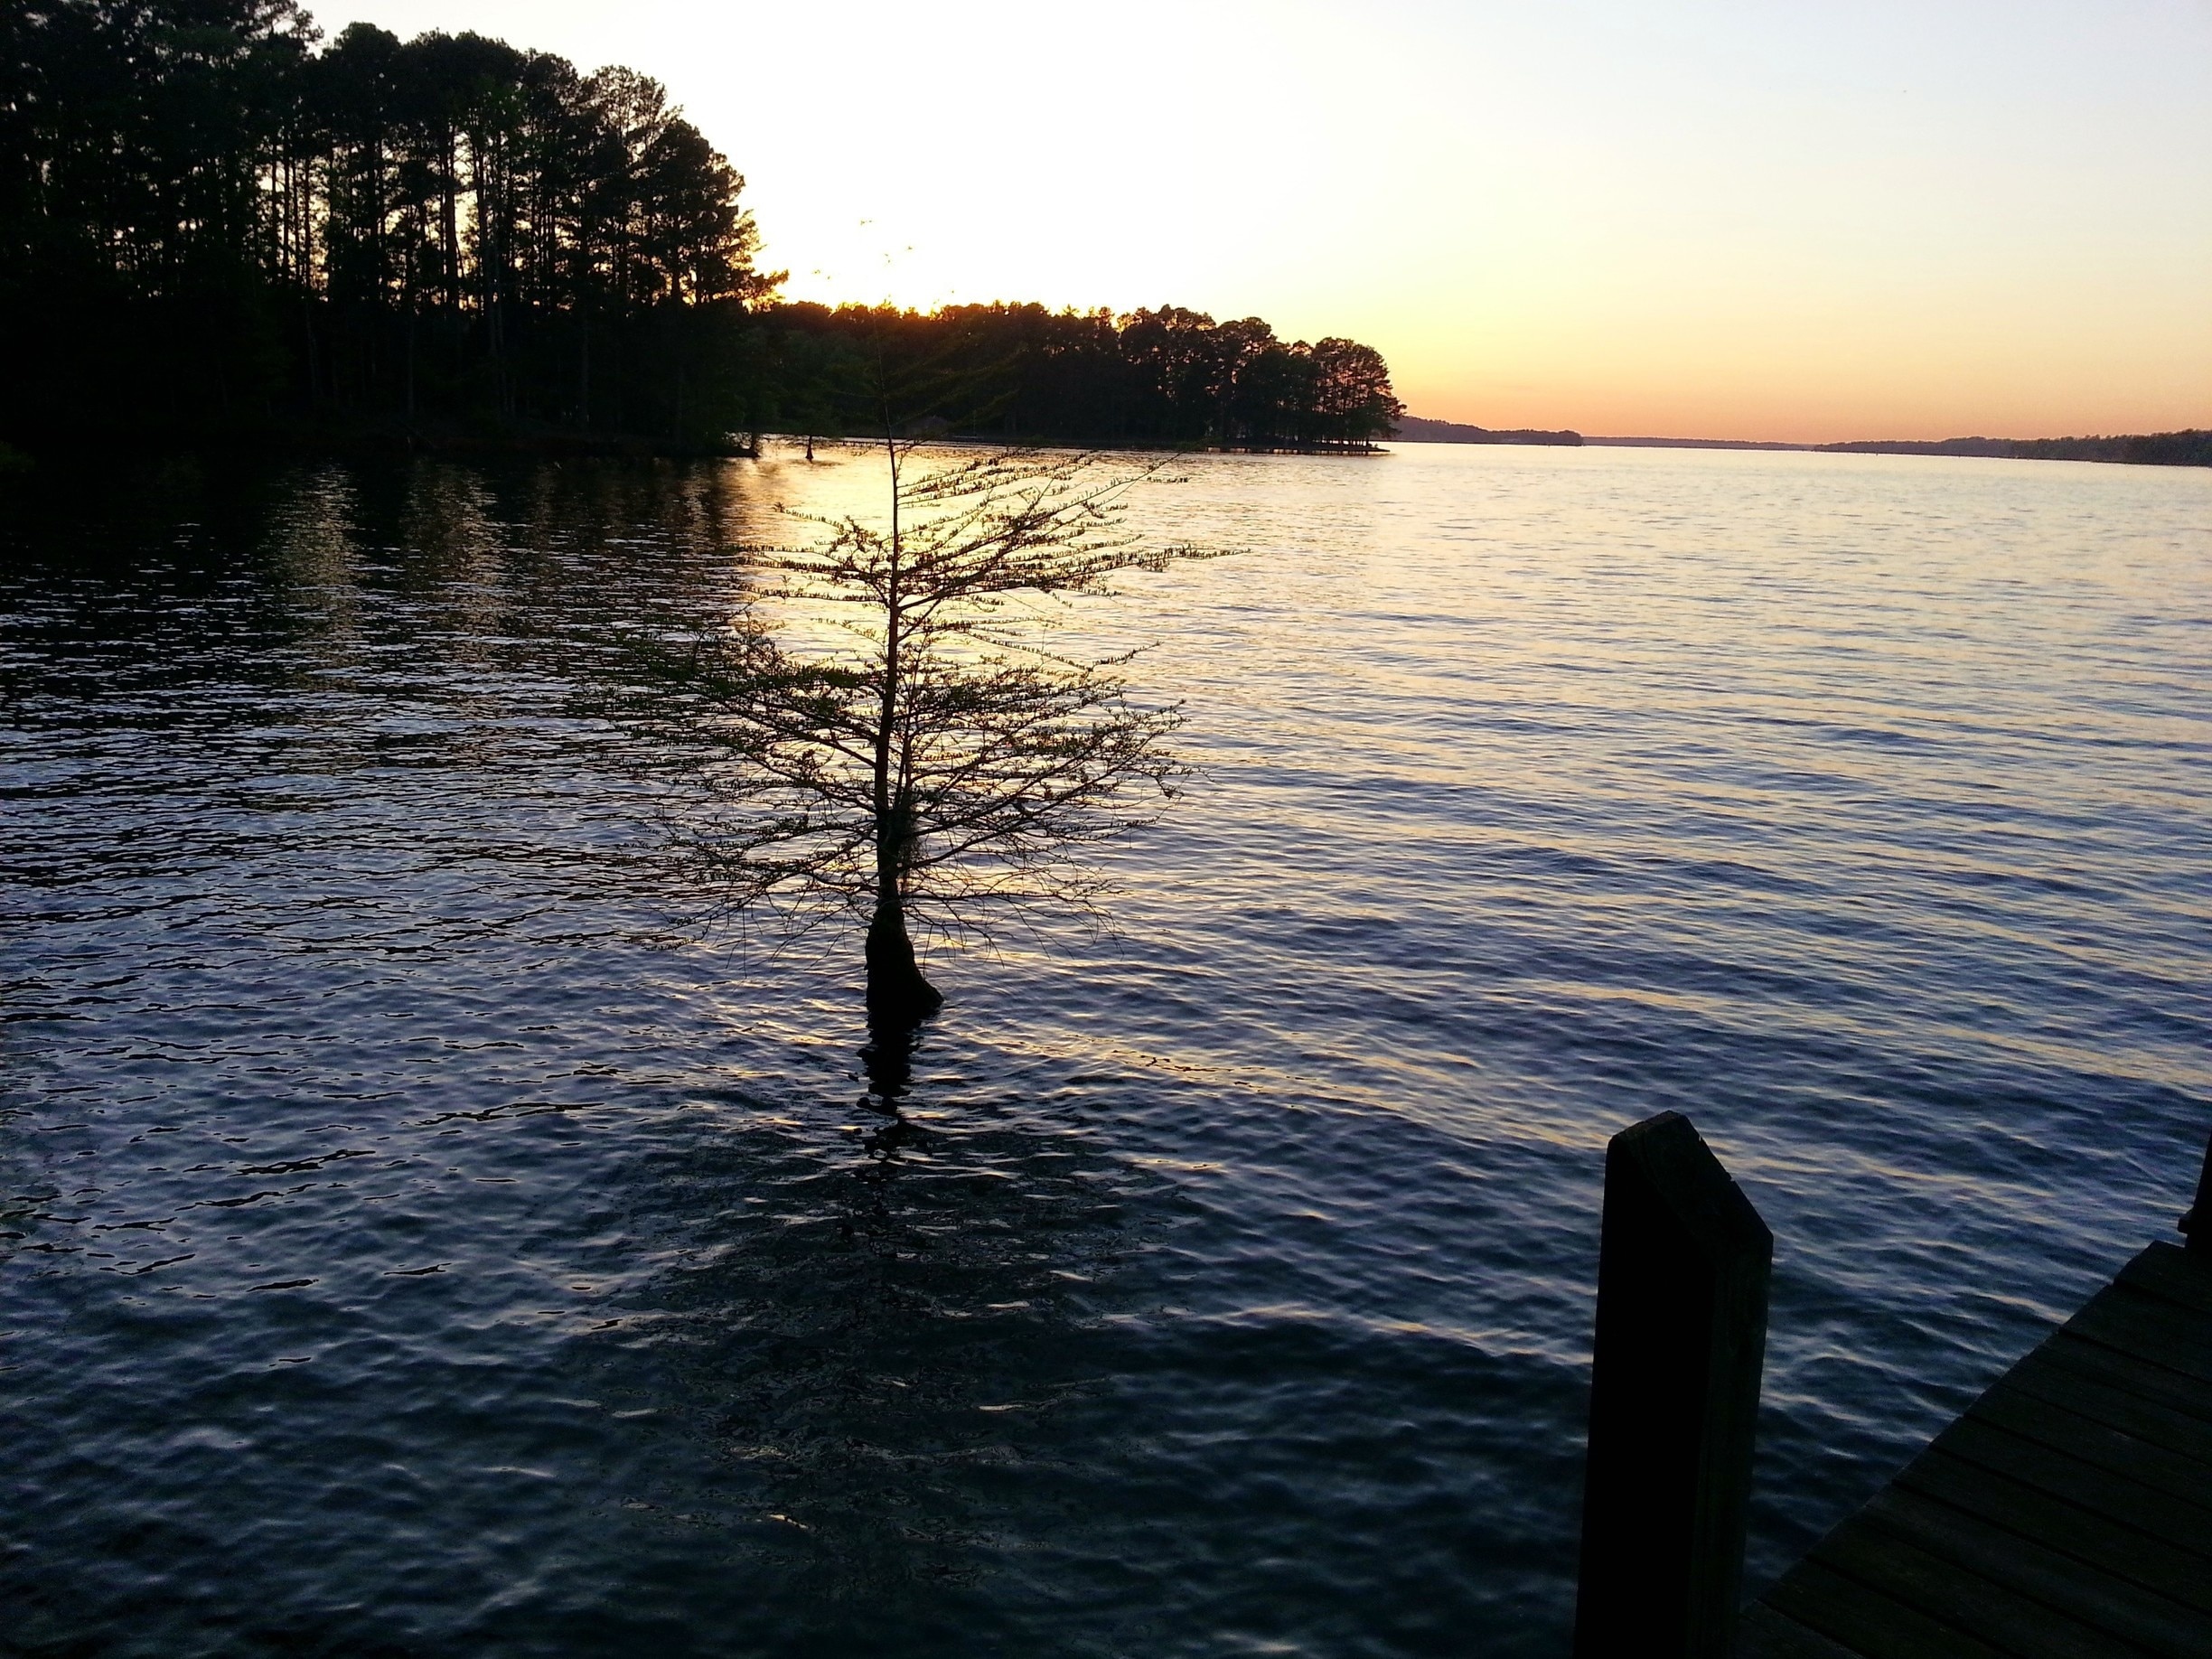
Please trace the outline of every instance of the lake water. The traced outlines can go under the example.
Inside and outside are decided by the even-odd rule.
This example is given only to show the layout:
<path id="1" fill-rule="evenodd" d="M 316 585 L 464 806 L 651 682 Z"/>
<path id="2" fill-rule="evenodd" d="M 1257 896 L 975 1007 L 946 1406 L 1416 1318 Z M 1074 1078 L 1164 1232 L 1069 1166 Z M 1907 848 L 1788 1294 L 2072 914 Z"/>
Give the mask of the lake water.
<path id="1" fill-rule="evenodd" d="M 1202 458 L 1139 501 L 1146 527 L 1245 550 L 1135 582 L 1101 629 L 1158 635 L 1140 681 L 1185 702 L 1200 778 L 1160 825 L 1115 851 L 1111 932 L 1046 916 L 998 950 L 934 955 L 950 1003 L 914 1055 L 907 1131 L 864 1108 L 856 938 L 777 955 L 735 929 L 696 929 L 651 858 L 675 783 L 576 700 L 615 627 L 725 609 L 739 586 L 727 548 L 775 503 L 867 499 L 869 463 L 48 469 L 0 498 L 0 719 L 6 803 L 0 1102 L 0 1629 L 24 1652 L 79 1654 L 1558 1654 L 1570 1625 L 1603 1142 L 1664 1108 L 1690 1112 L 1778 1237 L 1751 1571 L 1769 1579 L 2185 1205 L 2212 1118 L 2212 471 L 1834 455 L 1414 447 L 1376 459 Z"/>

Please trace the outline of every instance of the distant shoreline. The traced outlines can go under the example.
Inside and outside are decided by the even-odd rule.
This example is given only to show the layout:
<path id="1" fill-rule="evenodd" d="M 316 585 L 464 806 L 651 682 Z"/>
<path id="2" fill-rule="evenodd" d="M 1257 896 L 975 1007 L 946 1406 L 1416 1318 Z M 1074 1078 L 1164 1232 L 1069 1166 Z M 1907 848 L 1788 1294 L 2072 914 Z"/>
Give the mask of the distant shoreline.
<path id="1" fill-rule="evenodd" d="M 1567 430 L 1551 431 L 1533 429 L 1490 429 L 1461 423 L 1428 419 L 1409 415 L 1399 417 L 1390 436 L 1393 441 L 1438 443 L 1579 446 L 1588 441 L 1579 433 Z"/>
<path id="2" fill-rule="evenodd" d="M 1600 446 L 1685 448 L 1773 451 L 1808 451 L 1814 445 L 1775 441 L 1645 436 L 1591 436 L 1584 439 L 1588 445 Z"/>
<path id="3" fill-rule="evenodd" d="M 2011 439 L 1973 436 L 1937 440 L 1861 440 L 1814 445 L 1769 441 L 1594 436 L 1584 440 L 1593 445 L 1787 451 L 1812 453 L 1921 455 L 1954 457 L 2079 461 L 2110 464 L 2163 465 L 2212 465 L 2212 431 L 2190 429 L 2169 433 L 2030 439 Z"/>
<path id="4" fill-rule="evenodd" d="M 2129 464 L 2212 466 L 2212 430 L 2193 428 L 2158 434 L 2016 439 L 1973 436 L 1936 440 L 1859 440 L 1824 444 L 1803 444 L 1775 441 L 1655 436 L 1589 436 L 1570 431 L 1550 432 L 1529 429 L 1491 429 L 1470 425 L 1407 417 L 1401 419 L 1392 436 L 1401 442 L 1597 446 L 1927 455 L 1982 458 L 2070 460 Z"/>

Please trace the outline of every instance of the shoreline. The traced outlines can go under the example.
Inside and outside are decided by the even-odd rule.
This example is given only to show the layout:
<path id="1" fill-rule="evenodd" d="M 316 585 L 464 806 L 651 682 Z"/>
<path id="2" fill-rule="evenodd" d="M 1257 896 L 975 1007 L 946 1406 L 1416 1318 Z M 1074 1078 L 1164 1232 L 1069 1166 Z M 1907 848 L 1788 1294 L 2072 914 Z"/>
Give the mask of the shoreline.
<path id="1" fill-rule="evenodd" d="M 0 477 L 31 469 L 40 457 L 108 454 L 342 458 L 710 460 L 762 460 L 767 444 L 805 446 L 808 434 L 771 431 L 727 435 L 722 441 L 678 439 L 649 435 L 539 426 L 510 429 L 372 426 L 186 432 L 166 427 L 73 431 L 32 438 L 0 439 Z M 1028 448 L 1167 455 L 1233 454 L 1373 457 L 1390 453 L 1378 443 L 1251 445 L 1182 445 L 1053 436 L 1028 440 L 949 431 L 914 436 L 915 443 L 979 448 Z M 867 448 L 882 439 L 812 435 L 811 444 L 823 448 Z"/>
<path id="2" fill-rule="evenodd" d="M 2103 436 L 2017 439 L 1975 436 L 1935 440 L 1853 440 L 1817 445 L 1780 441 L 1637 436 L 1586 436 L 1582 442 L 1590 446 L 1905 455 L 1980 459 L 2067 460 L 2102 464 L 2170 466 L 2212 466 L 2212 430 L 2192 428 L 2163 433 Z"/>
<path id="3" fill-rule="evenodd" d="M 186 432 L 168 426 L 76 431 L 0 440 L 0 479 L 31 471 L 42 456 L 110 454 L 479 460 L 511 459 L 761 460 L 767 443 L 805 446 L 808 434 L 774 431 L 726 435 L 720 441 L 585 430 L 536 424 L 500 426 L 436 424 L 409 426 L 369 423 Z M 1245 445 L 1153 443 L 1051 436 L 1030 440 L 952 431 L 913 435 L 914 441 L 967 447 L 1064 449 L 1132 454 L 1380 457 L 1397 445 L 1630 448 L 2061 461 L 2158 466 L 2212 466 L 2212 429 L 2105 437 L 2025 439 L 1861 440 L 1823 444 L 1760 440 L 1468 430 L 1481 436 L 1443 437 L 1400 433 L 1371 443 Z M 814 435 L 811 442 L 824 448 L 869 447 L 881 439 Z"/>

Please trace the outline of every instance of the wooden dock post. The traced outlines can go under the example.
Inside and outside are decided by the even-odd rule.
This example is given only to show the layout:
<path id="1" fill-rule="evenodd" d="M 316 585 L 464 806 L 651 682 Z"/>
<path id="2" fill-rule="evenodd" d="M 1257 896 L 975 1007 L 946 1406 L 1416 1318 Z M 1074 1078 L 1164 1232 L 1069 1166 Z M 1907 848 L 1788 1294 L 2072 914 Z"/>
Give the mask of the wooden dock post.
<path id="1" fill-rule="evenodd" d="M 2188 1248 L 2212 1259 L 2212 1137 L 2208 1137 L 2204 1161 L 2201 1166 L 2193 1206 L 2179 1220 L 2178 1228 L 2186 1237 Z"/>
<path id="2" fill-rule="evenodd" d="M 1574 1659 L 1726 1659 L 1734 1648 L 1752 1455 L 1763 1361 L 1772 1233 L 1684 1116 L 1670 1111 L 1618 1133 L 1607 1148 Z"/>

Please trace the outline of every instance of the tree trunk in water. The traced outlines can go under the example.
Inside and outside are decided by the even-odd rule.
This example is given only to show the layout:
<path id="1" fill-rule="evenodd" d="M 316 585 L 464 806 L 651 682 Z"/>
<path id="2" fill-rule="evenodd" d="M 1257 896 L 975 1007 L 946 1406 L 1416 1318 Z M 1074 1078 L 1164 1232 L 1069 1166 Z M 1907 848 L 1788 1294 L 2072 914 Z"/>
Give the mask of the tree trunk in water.
<path id="1" fill-rule="evenodd" d="M 944 999 L 920 972 L 907 930 L 903 903 L 894 888 L 881 892 L 867 936 L 866 955 L 867 973 L 867 1005 L 872 1017 L 896 1021 L 915 1021 L 937 1011 Z"/>
<path id="2" fill-rule="evenodd" d="M 581 319 L 581 341 L 576 423 L 579 428 L 588 430 L 591 425 L 590 357 L 590 323 L 587 315 Z"/>

